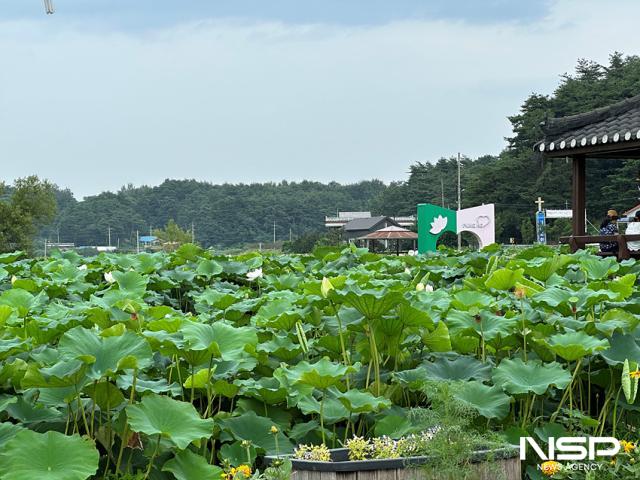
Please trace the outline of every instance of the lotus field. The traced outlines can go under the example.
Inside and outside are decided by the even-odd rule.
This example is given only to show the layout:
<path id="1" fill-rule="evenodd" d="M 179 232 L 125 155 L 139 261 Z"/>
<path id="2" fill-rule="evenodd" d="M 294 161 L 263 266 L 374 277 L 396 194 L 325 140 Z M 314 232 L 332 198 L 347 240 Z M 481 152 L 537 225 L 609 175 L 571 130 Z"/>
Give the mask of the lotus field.
<path id="1" fill-rule="evenodd" d="M 104 254 L 86 259 L 72 252 L 56 253 L 48 259 L 31 259 L 19 253 L 0 255 L 0 480 L 82 480 L 87 478 L 162 479 L 279 478 L 276 471 L 257 473 L 262 455 L 290 453 L 301 444 L 339 447 L 355 437 L 399 439 L 425 430 L 414 414 L 440 408 L 432 386 L 451 385 L 449 402 L 469 411 L 476 431 L 497 432 L 516 445 L 520 436 L 531 436 L 544 446 L 548 438 L 569 435 L 605 435 L 635 442 L 640 408 L 636 401 L 640 355 L 640 295 L 636 287 L 640 263 L 603 259 L 586 252 L 570 255 L 543 246 L 525 250 L 504 250 L 397 257 L 381 256 L 353 247 L 342 250 L 321 249 L 308 256 L 251 253 L 230 258 L 186 244 L 172 254 Z M 613 478 L 637 478 L 636 447 L 631 442 L 608 467 Z M 527 470 L 533 479 L 541 476 L 533 456 Z"/>

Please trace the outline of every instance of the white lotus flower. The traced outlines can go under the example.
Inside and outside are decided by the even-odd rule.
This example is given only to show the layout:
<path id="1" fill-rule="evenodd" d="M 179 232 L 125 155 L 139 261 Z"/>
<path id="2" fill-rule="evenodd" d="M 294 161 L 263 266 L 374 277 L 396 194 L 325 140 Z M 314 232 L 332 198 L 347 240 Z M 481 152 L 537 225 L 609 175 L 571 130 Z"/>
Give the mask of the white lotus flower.
<path id="1" fill-rule="evenodd" d="M 14 274 L 11 278 L 11 283 L 14 284 L 17 280 L 17 278 Z"/>
<path id="2" fill-rule="evenodd" d="M 425 284 L 423 283 L 418 283 L 416 286 L 416 291 L 424 291 L 425 289 Z"/>
<path id="3" fill-rule="evenodd" d="M 250 271 L 246 274 L 246 278 L 250 281 L 253 281 L 263 276 L 262 268 L 260 268 Z"/>
<path id="4" fill-rule="evenodd" d="M 108 272 L 104 274 L 104 280 L 111 284 L 115 282 L 115 278 L 113 276 L 111 272 Z"/>
<path id="5" fill-rule="evenodd" d="M 428 284 L 426 284 L 424 289 L 425 291 L 432 292 L 434 291 L 434 287 L 432 285 Z"/>
<path id="6" fill-rule="evenodd" d="M 411 270 L 409 268 L 405 268 L 405 273 L 410 275 L 411 274 Z"/>
<path id="7" fill-rule="evenodd" d="M 77 268 L 80 270 L 87 270 L 87 268 L 88 268 L 86 264 L 82 264 L 84 265 L 81 265 Z"/>
<path id="8" fill-rule="evenodd" d="M 448 218 L 441 215 L 436 216 L 431 223 L 431 226 L 430 233 L 436 235 L 443 231 L 446 227 L 447 226 Z"/>

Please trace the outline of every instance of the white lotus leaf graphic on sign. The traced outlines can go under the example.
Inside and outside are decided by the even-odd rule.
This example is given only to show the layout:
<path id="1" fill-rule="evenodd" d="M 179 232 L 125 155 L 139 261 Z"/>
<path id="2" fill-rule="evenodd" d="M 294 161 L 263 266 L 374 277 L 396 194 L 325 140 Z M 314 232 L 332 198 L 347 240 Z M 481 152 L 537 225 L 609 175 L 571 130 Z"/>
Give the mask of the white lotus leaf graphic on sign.
<path id="1" fill-rule="evenodd" d="M 431 222 L 431 226 L 430 233 L 434 235 L 436 235 L 443 231 L 446 227 L 447 226 L 448 218 L 441 215 L 436 216 L 438 217 L 434 217 L 433 221 Z"/>

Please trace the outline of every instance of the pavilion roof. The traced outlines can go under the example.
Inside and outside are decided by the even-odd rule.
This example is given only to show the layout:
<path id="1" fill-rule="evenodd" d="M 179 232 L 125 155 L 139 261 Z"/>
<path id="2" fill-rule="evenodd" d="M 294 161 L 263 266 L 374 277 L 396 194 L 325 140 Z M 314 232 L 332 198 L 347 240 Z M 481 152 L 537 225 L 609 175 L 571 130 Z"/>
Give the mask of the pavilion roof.
<path id="1" fill-rule="evenodd" d="M 359 238 L 362 239 L 366 239 L 370 240 L 375 239 L 381 240 L 388 239 L 418 239 L 418 234 L 407 229 L 397 226 L 389 226 L 373 232 Z"/>
<path id="2" fill-rule="evenodd" d="M 600 153 L 602 157 L 607 156 L 621 158 L 630 158 L 628 150 L 637 148 L 640 141 L 640 94 L 608 106 L 584 113 L 565 117 L 548 119 L 543 125 L 543 129 L 545 136 L 543 140 L 535 144 L 535 150 L 549 156 L 568 156 L 574 154 L 585 153 L 590 155 Z"/>

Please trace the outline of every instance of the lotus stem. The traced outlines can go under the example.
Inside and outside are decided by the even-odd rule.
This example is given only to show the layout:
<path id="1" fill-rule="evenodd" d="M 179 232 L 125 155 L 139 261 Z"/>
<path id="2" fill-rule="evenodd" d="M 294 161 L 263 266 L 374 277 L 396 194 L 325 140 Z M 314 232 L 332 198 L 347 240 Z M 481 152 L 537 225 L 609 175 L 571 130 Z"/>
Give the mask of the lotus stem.
<path id="1" fill-rule="evenodd" d="M 616 434 L 616 430 L 618 421 L 617 412 L 618 402 L 622 388 L 623 387 L 619 387 L 614 404 L 613 415 L 613 420 L 612 437 L 614 437 L 615 439 Z"/>
<path id="2" fill-rule="evenodd" d="M 572 377 L 570 382 L 568 386 L 565 390 L 557 409 L 550 418 L 550 422 L 554 422 L 557 417 L 569 394 L 574 382 L 576 378 L 582 362 L 582 358 L 577 360 L 575 369 Z"/>
<path id="3" fill-rule="evenodd" d="M 145 475 L 143 479 L 143 480 L 147 480 L 150 474 L 151 470 L 152 469 L 154 460 L 158 452 L 160 443 L 161 435 L 158 435 L 158 439 L 153 453 L 149 461 L 149 464 Z"/>
<path id="4" fill-rule="evenodd" d="M 322 400 L 321 398 L 320 407 L 320 414 L 321 430 L 322 444 L 326 446 L 325 441 L 324 420 L 323 418 L 324 404 L 324 392 L 323 390 Z"/>

